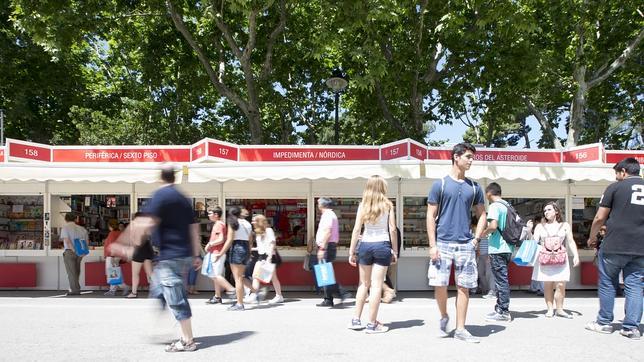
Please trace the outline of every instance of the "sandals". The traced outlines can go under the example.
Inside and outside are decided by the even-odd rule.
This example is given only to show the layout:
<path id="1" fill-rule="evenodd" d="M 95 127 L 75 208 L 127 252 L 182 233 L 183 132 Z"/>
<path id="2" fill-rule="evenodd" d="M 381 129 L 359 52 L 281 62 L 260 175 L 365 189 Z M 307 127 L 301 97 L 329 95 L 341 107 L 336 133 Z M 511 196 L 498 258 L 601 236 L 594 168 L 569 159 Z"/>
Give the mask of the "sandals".
<path id="1" fill-rule="evenodd" d="M 132 292 L 125 297 L 128 299 L 133 299 L 138 297 L 138 294 L 136 293 Z"/>

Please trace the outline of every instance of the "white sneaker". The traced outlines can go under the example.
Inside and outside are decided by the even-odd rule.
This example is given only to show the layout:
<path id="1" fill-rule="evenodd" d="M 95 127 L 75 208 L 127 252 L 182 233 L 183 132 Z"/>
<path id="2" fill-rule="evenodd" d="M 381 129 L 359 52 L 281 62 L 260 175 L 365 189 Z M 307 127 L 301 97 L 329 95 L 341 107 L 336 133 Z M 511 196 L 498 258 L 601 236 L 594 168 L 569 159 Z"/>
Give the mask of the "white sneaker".
<path id="1" fill-rule="evenodd" d="M 440 324 L 439 335 L 437 335 L 441 338 L 444 338 L 449 336 L 449 334 L 447 330 L 447 326 L 449 321 L 449 316 L 447 316 L 445 317 L 440 319 Z"/>
<path id="2" fill-rule="evenodd" d="M 268 304 L 272 305 L 282 303 L 284 302 L 284 298 L 280 295 L 277 295 L 269 301 Z"/>
<path id="3" fill-rule="evenodd" d="M 253 293 L 251 293 L 243 299 L 243 301 L 245 304 L 249 304 L 254 303 L 259 304 L 259 300 L 257 294 Z"/>

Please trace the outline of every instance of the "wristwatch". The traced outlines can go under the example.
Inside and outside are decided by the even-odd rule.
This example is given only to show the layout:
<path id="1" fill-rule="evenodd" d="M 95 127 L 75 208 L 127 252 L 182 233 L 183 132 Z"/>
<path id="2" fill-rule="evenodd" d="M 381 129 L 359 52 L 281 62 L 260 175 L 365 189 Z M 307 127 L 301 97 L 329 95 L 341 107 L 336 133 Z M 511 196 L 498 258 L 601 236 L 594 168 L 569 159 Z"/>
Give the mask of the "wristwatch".
<path id="1" fill-rule="evenodd" d="M 475 239 L 477 244 L 480 243 L 481 239 L 480 237 L 476 237 L 475 236 L 474 241 Z"/>

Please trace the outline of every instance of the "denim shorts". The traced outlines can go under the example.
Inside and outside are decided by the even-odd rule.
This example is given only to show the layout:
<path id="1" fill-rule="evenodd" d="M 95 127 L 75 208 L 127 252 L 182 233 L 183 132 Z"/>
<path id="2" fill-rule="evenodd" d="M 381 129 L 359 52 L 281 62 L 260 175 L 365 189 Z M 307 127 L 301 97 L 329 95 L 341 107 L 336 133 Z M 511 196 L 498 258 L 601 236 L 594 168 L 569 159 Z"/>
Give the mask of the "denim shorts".
<path id="1" fill-rule="evenodd" d="M 150 298 L 157 298 L 161 300 L 163 305 L 167 304 L 177 321 L 189 319 L 192 315 L 190 305 L 188 301 L 187 294 L 184 284 L 186 274 L 191 265 L 192 261 L 192 257 L 164 260 L 158 261 L 154 267 L 153 278 L 153 282 L 150 293 Z"/>
<path id="2" fill-rule="evenodd" d="M 478 271 L 475 252 L 475 248 L 472 242 L 458 243 L 460 242 L 438 242 L 437 245 L 440 257 L 437 261 L 430 261 L 428 272 L 429 286 L 448 286 L 450 277 L 452 264 L 454 264 L 455 281 L 457 286 L 464 288 L 477 288 Z"/>
<path id="3" fill-rule="evenodd" d="M 388 241 L 381 242 L 361 242 L 358 248 L 358 257 L 360 265 L 370 265 L 377 264 L 383 266 L 390 266 L 392 259 L 392 250 Z"/>
<path id="4" fill-rule="evenodd" d="M 228 252 L 228 260 L 230 264 L 244 265 L 248 262 L 249 254 L 249 245 L 248 241 L 244 240 L 234 240 L 233 244 Z"/>

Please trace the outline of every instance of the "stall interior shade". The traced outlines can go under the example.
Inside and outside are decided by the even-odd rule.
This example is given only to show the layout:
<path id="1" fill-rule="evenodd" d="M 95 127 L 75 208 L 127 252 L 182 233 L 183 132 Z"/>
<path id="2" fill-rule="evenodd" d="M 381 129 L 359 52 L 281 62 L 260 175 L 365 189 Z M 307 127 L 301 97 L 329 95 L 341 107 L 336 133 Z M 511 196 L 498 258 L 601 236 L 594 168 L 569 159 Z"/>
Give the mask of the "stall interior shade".
<path id="1" fill-rule="evenodd" d="M 306 220 L 307 214 L 307 203 L 306 199 L 226 199 L 226 211 L 235 206 L 246 208 L 249 212 L 249 223 L 253 215 L 260 214 L 264 214 L 275 233 L 278 246 L 306 246 L 307 226 Z"/>
<path id="2" fill-rule="evenodd" d="M 403 246 L 405 248 L 424 247 L 428 247 L 427 230 L 426 223 L 427 201 L 427 197 L 403 197 L 403 231 L 402 229 Z"/>
<path id="3" fill-rule="evenodd" d="M 339 225 L 339 239 L 338 246 L 350 247 L 351 236 L 355 223 L 358 206 L 362 199 L 360 198 L 331 198 L 335 203 L 332 210 L 337 214 Z M 317 233 L 317 228 L 320 220 L 321 214 L 316 206 L 315 215 L 315 230 Z M 390 200 L 393 204 L 395 210 L 396 203 L 395 199 L 391 198 Z M 318 198 L 314 198 L 314 204 L 317 205 Z"/>
<path id="4" fill-rule="evenodd" d="M 9 250 L 44 250 L 43 235 L 43 196 L 6 196 L 0 195 L 0 249 Z"/>
<path id="5" fill-rule="evenodd" d="M 572 206 L 572 227 L 574 239 L 578 246 L 586 248 L 587 247 L 586 242 L 590 236 L 590 231 L 594 217 L 597 211 L 599 203 L 599 198 L 581 198 L 573 197 Z"/>
<path id="6" fill-rule="evenodd" d="M 213 208 L 219 206 L 218 198 L 214 197 L 197 197 L 195 198 L 189 199 L 192 203 L 194 212 L 195 222 L 199 224 L 200 241 L 203 247 L 205 247 L 209 240 L 212 229 L 213 223 L 209 220 L 207 212 L 208 208 Z"/>

